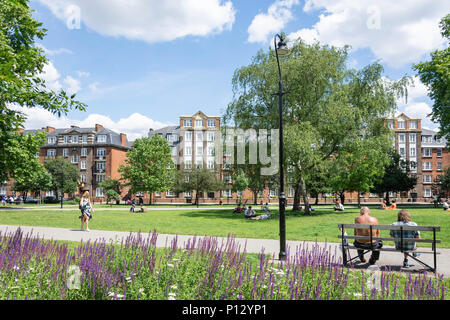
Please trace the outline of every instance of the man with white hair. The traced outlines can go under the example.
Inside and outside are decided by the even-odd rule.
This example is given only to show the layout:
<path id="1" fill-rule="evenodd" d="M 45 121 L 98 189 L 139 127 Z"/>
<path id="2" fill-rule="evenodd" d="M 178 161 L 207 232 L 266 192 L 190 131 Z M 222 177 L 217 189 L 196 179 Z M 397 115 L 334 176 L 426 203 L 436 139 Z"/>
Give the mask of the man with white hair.
<path id="1" fill-rule="evenodd" d="M 370 257 L 369 262 L 372 266 L 378 260 L 380 255 L 380 251 L 373 249 L 380 249 L 383 245 L 381 240 L 372 240 L 372 242 L 368 239 L 356 239 L 354 243 L 355 247 L 361 248 L 357 250 L 361 262 L 366 262 L 364 255 L 364 250 L 371 250 L 372 252 L 371 259 Z M 355 218 L 355 224 L 361 224 L 378 225 L 378 220 L 374 217 L 370 216 L 370 209 L 367 207 L 362 207 L 360 211 L 360 216 Z M 354 234 L 357 236 L 370 236 L 370 229 L 354 229 Z M 372 237 L 380 237 L 380 229 L 372 229 Z"/>

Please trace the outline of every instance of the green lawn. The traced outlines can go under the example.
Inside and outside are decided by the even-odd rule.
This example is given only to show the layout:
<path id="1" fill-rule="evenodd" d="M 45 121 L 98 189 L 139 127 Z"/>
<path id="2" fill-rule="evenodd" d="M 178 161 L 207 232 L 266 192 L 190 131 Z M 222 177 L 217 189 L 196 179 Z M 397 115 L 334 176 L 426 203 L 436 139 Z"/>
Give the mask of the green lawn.
<path id="1" fill-rule="evenodd" d="M 145 213 L 132 213 L 122 210 L 96 211 L 90 225 L 90 229 L 142 232 L 148 232 L 156 229 L 158 233 L 195 235 L 225 236 L 231 234 L 237 237 L 279 239 L 279 223 L 277 210 L 272 210 L 272 218 L 268 220 L 247 220 L 240 214 L 234 214 L 229 210 L 208 209 L 198 210 L 194 207 L 189 210 L 152 210 Z M 344 212 L 335 212 L 331 209 L 319 208 L 310 216 L 305 216 L 288 210 L 286 220 L 286 239 L 291 240 L 297 240 L 339 242 L 337 223 L 353 223 L 355 217 L 360 214 L 358 209 L 348 209 Z M 39 210 L 8 210 L 0 210 L 0 224 L 11 225 L 43 226 L 69 228 L 76 228 L 80 227 L 79 211 Z M 420 225 L 436 225 L 442 228 L 436 237 L 443 242 L 438 246 L 450 248 L 450 214 L 441 209 L 427 208 L 409 208 L 413 221 Z M 378 219 L 380 224 L 390 224 L 396 220 L 398 211 L 380 210 L 372 208 L 370 213 Z M 428 232 L 421 234 L 426 238 L 431 237 L 432 233 Z M 382 230 L 382 235 L 388 236 L 386 232 Z"/>

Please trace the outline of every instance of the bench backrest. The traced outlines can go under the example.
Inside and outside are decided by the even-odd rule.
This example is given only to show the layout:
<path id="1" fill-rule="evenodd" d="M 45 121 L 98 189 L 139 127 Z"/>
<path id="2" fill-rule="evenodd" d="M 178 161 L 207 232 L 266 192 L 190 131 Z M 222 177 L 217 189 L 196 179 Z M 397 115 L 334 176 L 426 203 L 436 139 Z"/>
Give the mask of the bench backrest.
<path id="1" fill-rule="evenodd" d="M 440 231 L 440 227 L 438 226 L 411 226 L 405 225 L 401 226 L 391 225 L 381 225 L 359 224 L 338 224 L 339 229 L 340 228 L 355 229 L 368 229 L 373 228 L 371 229 L 388 230 L 408 230 L 429 231 Z"/>

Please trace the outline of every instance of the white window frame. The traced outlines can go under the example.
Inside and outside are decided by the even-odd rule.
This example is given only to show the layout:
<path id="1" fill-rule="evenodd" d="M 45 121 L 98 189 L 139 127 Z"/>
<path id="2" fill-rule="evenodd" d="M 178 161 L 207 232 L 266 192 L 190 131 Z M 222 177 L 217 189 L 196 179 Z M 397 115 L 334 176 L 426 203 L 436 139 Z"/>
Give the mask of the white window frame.
<path id="1" fill-rule="evenodd" d="M 423 164 L 423 168 L 424 172 L 425 170 L 430 171 L 432 170 L 432 162 L 430 161 L 424 161 Z"/>
<path id="2" fill-rule="evenodd" d="M 398 123 L 398 129 L 406 129 L 406 121 L 402 120 L 400 120 L 396 123 Z"/>
<path id="3" fill-rule="evenodd" d="M 88 153 L 87 148 L 81 148 L 81 152 L 79 153 L 81 153 L 81 157 L 86 157 Z"/>
<path id="4" fill-rule="evenodd" d="M 430 148 L 423 148 L 422 156 L 425 157 L 432 157 L 432 149 Z"/>
<path id="5" fill-rule="evenodd" d="M 196 155 L 199 156 L 203 156 L 203 146 L 197 146 L 196 151 Z"/>
<path id="6" fill-rule="evenodd" d="M 208 132 L 207 133 L 207 141 L 210 142 L 215 141 L 215 133 L 214 131 L 210 131 Z"/>
<path id="7" fill-rule="evenodd" d="M 409 142 L 411 143 L 415 143 L 416 141 L 416 133 L 410 133 L 409 136 Z"/>
<path id="8" fill-rule="evenodd" d="M 87 175 L 85 174 L 81 174 L 80 177 L 81 182 L 82 182 L 86 183 L 87 181 Z"/>
<path id="9" fill-rule="evenodd" d="M 56 144 L 57 139 L 56 138 L 55 136 L 49 136 L 51 137 L 47 137 L 47 143 L 50 144 Z"/>
<path id="10" fill-rule="evenodd" d="M 106 135 L 102 134 L 101 135 L 97 135 L 97 142 L 100 143 L 106 143 L 107 140 Z"/>
<path id="11" fill-rule="evenodd" d="M 192 141 L 192 131 L 185 131 L 184 137 L 185 139 L 185 141 Z"/>
<path id="12" fill-rule="evenodd" d="M 184 127 L 192 127 L 192 119 L 184 119 L 183 121 Z"/>
<path id="13" fill-rule="evenodd" d="M 82 135 L 82 143 L 87 143 L 88 141 L 88 136 L 86 135 Z"/>
<path id="14" fill-rule="evenodd" d="M 192 169 L 192 160 L 185 160 L 184 164 L 184 168 L 187 169 Z"/>
<path id="15" fill-rule="evenodd" d="M 406 142 L 406 138 L 404 133 L 400 133 L 399 135 L 398 133 L 398 137 L 399 143 L 404 143 Z"/>
<path id="16" fill-rule="evenodd" d="M 215 167 L 215 161 L 213 160 L 208 160 L 207 164 L 207 168 L 210 169 L 214 169 Z"/>
<path id="17" fill-rule="evenodd" d="M 438 148 L 437 151 L 437 157 L 442 157 L 442 148 Z"/>
<path id="18" fill-rule="evenodd" d="M 86 160 L 82 160 L 80 164 L 80 169 L 86 170 L 87 168 L 87 162 Z"/>
<path id="19" fill-rule="evenodd" d="M 416 147 L 410 147 L 410 157 L 416 157 Z"/>
<path id="20" fill-rule="evenodd" d="M 104 197 L 104 189 L 100 187 L 97 187 L 96 190 L 96 197 Z"/>
<path id="21" fill-rule="evenodd" d="M 278 190 L 276 189 L 269 189 L 269 197 L 277 197 L 278 195 Z"/>
<path id="22" fill-rule="evenodd" d="M 69 149 L 68 148 L 64 148 L 62 151 L 62 156 L 65 157 L 69 157 Z"/>
<path id="23" fill-rule="evenodd" d="M 72 155 L 71 158 L 71 163 L 75 163 L 74 164 L 78 163 L 79 159 L 78 155 Z"/>
<path id="24" fill-rule="evenodd" d="M 77 135 L 73 135 L 71 139 L 71 143 L 78 143 L 79 141 L 79 136 Z"/>
<path id="25" fill-rule="evenodd" d="M 48 157 L 52 156 L 56 156 L 56 149 L 48 149 L 47 151 L 47 155 Z"/>
<path id="26" fill-rule="evenodd" d="M 204 120 L 200 120 L 199 119 L 195 120 L 195 127 L 204 127 Z"/>
<path id="27" fill-rule="evenodd" d="M 96 151 L 97 158 L 98 157 L 105 157 L 106 155 L 106 149 L 104 148 L 98 148 Z"/>
<path id="28" fill-rule="evenodd" d="M 63 137 L 63 141 L 65 144 L 69 143 L 69 136 L 65 135 Z"/>
<path id="29" fill-rule="evenodd" d="M 442 171 L 443 169 L 443 162 L 437 162 L 437 169 L 438 171 Z"/>
<path id="30" fill-rule="evenodd" d="M 197 131 L 196 134 L 196 141 L 199 142 L 203 142 L 203 138 L 204 136 L 202 131 Z"/>
<path id="31" fill-rule="evenodd" d="M 427 188 L 425 189 L 424 190 L 424 197 L 428 198 L 432 196 L 432 190 L 428 188 Z"/>
<path id="32" fill-rule="evenodd" d="M 207 126 L 210 127 L 216 127 L 216 120 L 214 119 L 208 119 L 207 122 Z"/>
<path id="33" fill-rule="evenodd" d="M 190 155 L 188 156 L 192 155 L 192 146 L 186 146 L 185 148 L 185 152 L 184 154 L 186 155 Z"/>
<path id="34" fill-rule="evenodd" d="M 417 129 L 417 121 L 409 121 L 409 129 Z"/>

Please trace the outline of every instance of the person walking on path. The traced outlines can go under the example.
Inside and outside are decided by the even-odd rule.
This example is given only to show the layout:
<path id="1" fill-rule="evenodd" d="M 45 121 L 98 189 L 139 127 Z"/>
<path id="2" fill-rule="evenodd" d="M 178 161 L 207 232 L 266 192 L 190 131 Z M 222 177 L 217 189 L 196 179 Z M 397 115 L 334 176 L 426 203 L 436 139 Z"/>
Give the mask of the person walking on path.
<path id="1" fill-rule="evenodd" d="M 82 196 L 80 200 L 80 206 L 81 214 L 80 218 L 81 220 L 81 230 L 83 231 L 84 224 L 86 224 L 86 228 L 85 231 L 89 231 L 88 224 L 90 219 L 91 221 L 92 217 L 92 214 L 90 213 L 95 211 L 89 197 L 89 192 L 85 191 Z"/>
<path id="2" fill-rule="evenodd" d="M 372 254 L 369 260 L 369 264 L 373 265 L 378 260 L 380 255 L 380 251 L 376 250 L 382 248 L 383 244 L 381 240 L 374 240 L 371 244 L 370 240 L 355 239 L 354 246 L 358 248 L 358 255 L 362 263 L 367 262 L 364 258 L 364 250 L 372 250 Z M 362 207 L 360 211 L 360 216 L 355 218 L 355 224 L 365 224 L 378 225 L 378 220 L 374 217 L 370 216 L 370 209 L 367 207 Z M 370 236 L 370 229 L 354 229 L 355 236 Z M 372 237 L 380 237 L 380 230 L 375 228 L 372 232 Z"/>

